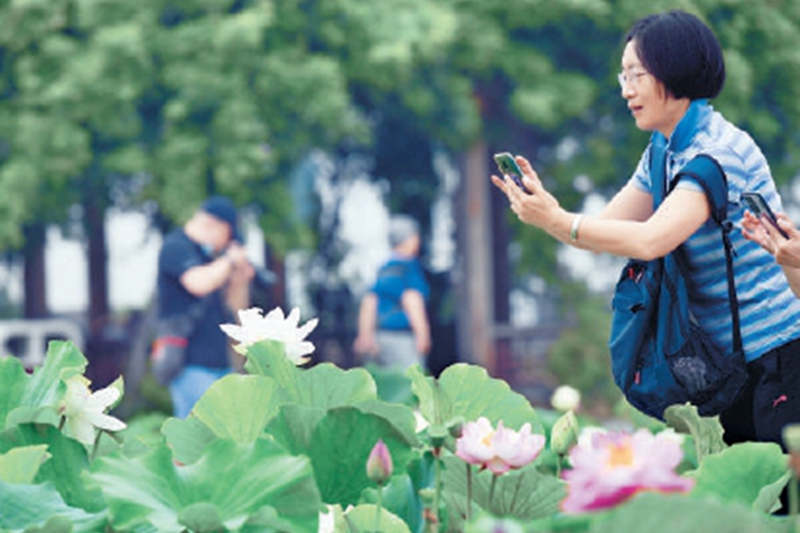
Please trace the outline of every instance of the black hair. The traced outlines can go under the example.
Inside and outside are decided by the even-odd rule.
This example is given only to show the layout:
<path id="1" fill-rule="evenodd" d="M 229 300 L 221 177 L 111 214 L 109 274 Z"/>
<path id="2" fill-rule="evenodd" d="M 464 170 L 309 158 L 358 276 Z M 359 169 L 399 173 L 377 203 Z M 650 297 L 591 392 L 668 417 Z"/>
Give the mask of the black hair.
<path id="1" fill-rule="evenodd" d="M 633 41 L 637 54 L 645 69 L 664 85 L 667 91 L 677 98 L 687 97 L 691 100 L 703 98 L 713 98 L 721 92 L 725 79 L 725 66 L 721 46 L 711 29 L 696 16 L 680 10 L 674 10 L 669 12 L 650 15 L 637 21 L 625 36 L 624 43 Z"/>

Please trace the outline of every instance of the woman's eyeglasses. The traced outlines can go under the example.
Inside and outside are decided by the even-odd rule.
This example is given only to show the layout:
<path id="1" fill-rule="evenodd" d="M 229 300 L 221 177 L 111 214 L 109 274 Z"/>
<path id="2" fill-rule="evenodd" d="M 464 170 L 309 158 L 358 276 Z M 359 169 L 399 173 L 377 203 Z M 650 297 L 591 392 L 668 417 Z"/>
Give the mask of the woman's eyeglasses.
<path id="1" fill-rule="evenodd" d="M 628 72 L 624 71 L 620 72 L 617 77 L 620 87 L 624 89 L 628 85 L 637 86 L 641 78 L 649 73 L 643 70 L 633 70 Z"/>

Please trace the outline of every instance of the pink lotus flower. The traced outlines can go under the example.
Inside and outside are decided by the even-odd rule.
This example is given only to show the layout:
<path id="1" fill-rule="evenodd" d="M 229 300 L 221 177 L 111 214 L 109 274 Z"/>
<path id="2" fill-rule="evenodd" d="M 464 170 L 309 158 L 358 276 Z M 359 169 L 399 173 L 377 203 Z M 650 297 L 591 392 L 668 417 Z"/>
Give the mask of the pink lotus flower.
<path id="1" fill-rule="evenodd" d="M 679 441 L 669 431 L 654 435 L 643 428 L 632 435 L 624 432 L 598 432 L 593 434 L 589 440 L 580 442 L 571 451 L 569 456 L 572 469 L 564 472 L 563 477 L 568 484 L 568 496 L 560 503 L 564 513 L 577 513 L 610 508 L 627 500 L 642 491 L 673 492 L 687 492 L 693 488 L 694 480 L 677 475 L 674 470 L 682 460 L 683 452 Z"/>
<path id="2" fill-rule="evenodd" d="M 503 427 L 503 421 L 499 421 L 496 432 L 486 417 L 481 417 L 475 422 L 469 422 L 463 426 L 462 435 L 456 442 L 456 455 L 468 463 L 478 465 L 483 469 L 487 468 L 496 475 L 502 474 L 511 469 L 517 469 L 533 461 L 543 449 L 545 444 L 545 439 L 543 435 L 531 434 L 531 424 L 525 423 L 519 432 Z"/>

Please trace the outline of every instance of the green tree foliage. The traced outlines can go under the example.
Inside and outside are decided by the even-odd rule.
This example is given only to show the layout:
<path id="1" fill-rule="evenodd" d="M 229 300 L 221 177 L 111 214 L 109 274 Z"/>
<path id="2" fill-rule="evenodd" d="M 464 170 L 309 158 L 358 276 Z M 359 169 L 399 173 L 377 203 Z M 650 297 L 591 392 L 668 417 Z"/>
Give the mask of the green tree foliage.
<path id="1" fill-rule="evenodd" d="M 23 1 L 8 3 L 0 9 L 4 23 L 0 37 L 3 48 L 3 136 L 6 140 L 0 186 L 15 194 L 3 194 L 5 232 L 0 227 L 0 243 L 19 244 L 19 223 L 42 218 L 62 219 L 82 188 L 98 188 L 97 201 L 111 202 L 110 191 L 124 189 L 123 181 L 143 174 L 151 177 L 141 199 L 156 199 L 167 217 L 181 221 L 207 193 L 221 192 L 279 215 L 275 220 L 291 219 L 281 169 L 310 146 L 329 146 L 349 137 L 364 140 L 369 134 L 364 120 L 352 104 L 343 70 L 335 58 L 316 53 L 294 38 L 274 39 L 283 29 L 272 2 L 172 2 L 153 0 L 133 3 L 116 0 L 67 0 L 51 2 Z"/>
<path id="2" fill-rule="evenodd" d="M 771 160 L 777 179 L 784 184 L 795 173 L 800 115 L 798 47 L 800 8 L 795 0 L 762 3 L 737 0 L 654 1 L 600 0 L 482 2 L 474 0 L 398 0 L 390 3 L 355 0 L 17 0 L 0 3 L 0 139 L 0 244 L 12 248 L 21 244 L 20 224 L 65 221 L 69 206 L 83 199 L 106 206 L 118 200 L 118 191 L 134 191 L 133 201 L 156 200 L 168 219 L 179 222 L 209 192 L 231 194 L 239 204 L 258 206 L 267 239 L 279 251 L 309 240 L 308 230 L 298 225 L 287 185 L 300 158 L 317 147 L 345 154 L 364 149 L 376 156 L 376 175 L 408 184 L 411 197 L 431 198 L 431 166 L 407 167 L 402 163 L 426 159 L 437 148 L 458 154 L 480 137 L 492 147 L 527 154 L 535 163 L 546 183 L 568 209 L 578 208 L 585 190 L 575 188 L 576 178 L 586 176 L 596 189 L 609 195 L 627 179 L 648 137 L 634 128 L 616 84 L 623 34 L 636 18 L 659 9 L 684 8 L 708 20 L 721 39 L 729 66 L 728 84 L 714 105 L 755 136 Z M 556 243 L 531 230 L 517 231 L 527 268 L 554 279 Z"/>

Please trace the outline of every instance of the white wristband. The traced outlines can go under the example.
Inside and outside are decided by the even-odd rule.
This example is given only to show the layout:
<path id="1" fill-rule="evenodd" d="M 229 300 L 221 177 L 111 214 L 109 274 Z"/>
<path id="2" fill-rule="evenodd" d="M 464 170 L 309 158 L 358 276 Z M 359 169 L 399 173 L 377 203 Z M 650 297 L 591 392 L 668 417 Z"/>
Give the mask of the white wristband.
<path id="1" fill-rule="evenodd" d="M 578 233 L 579 227 L 584 216 L 583 214 L 578 214 L 573 218 L 570 231 L 569 237 L 571 241 L 576 242 L 578 239 Z"/>

